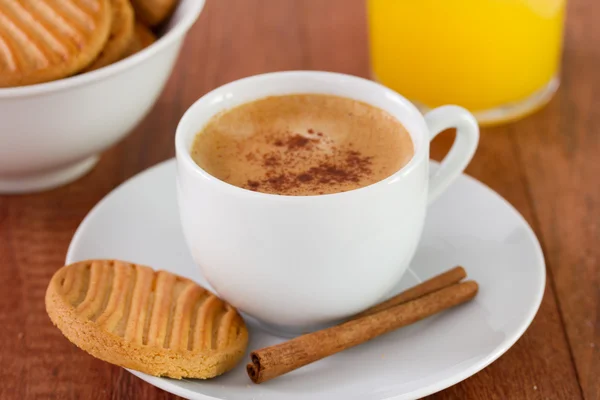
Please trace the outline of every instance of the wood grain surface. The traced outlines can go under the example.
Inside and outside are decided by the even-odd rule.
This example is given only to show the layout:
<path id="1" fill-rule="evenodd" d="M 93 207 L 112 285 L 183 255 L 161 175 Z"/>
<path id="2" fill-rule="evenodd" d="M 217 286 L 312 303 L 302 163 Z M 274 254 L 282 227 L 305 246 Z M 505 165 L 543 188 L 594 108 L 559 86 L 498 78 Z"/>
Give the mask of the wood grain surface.
<path id="1" fill-rule="evenodd" d="M 368 77 L 368 58 L 364 0 L 207 0 L 206 8 L 188 38 L 171 79 L 151 113 L 126 139 L 106 152 L 95 169 L 77 182 L 42 194 L 0 197 L 0 399 L 104 399 L 111 398 L 170 399 L 175 397 L 140 380 L 120 368 L 98 361 L 71 345 L 50 322 L 44 310 L 44 291 L 53 272 L 63 264 L 68 244 L 81 219 L 104 196 L 129 177 L 158 162 L 174 156 L 173 140 L 176 123 L 189 105 L 207 91 L 232 80 L 263 72 L 293 69 L 312 69 L 336 71 Z M 600 3 L 595 0 L 569 0 L 562 85 L 551 103 L 538 113 L 513 124 L 483 130 L 479 149 L 467 172 L 501 194 L 522 213 L 538 235 L 545 252 L 548 274 L 546 291 L 539 313 L 523 337 L 503 357 L 472 377 L 435 395 L 431 399 L 600 399 L 600 230 L 600 22 Z M 454 134 L 446 131 L 434 141 L 432 157 L 440 159 L 449 148 Z"/>

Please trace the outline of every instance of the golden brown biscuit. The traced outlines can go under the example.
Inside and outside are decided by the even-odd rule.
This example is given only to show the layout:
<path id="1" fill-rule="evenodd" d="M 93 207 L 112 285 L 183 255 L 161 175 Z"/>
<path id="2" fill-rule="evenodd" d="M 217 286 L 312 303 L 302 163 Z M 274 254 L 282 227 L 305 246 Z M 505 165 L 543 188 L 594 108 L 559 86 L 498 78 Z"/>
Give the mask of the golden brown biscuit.
<path id="1" fill-rule="evenodd" d="M 123 58 L 130 56 L 142 50 L 150 45 L 156 41 L 156 37 L 150 29 L 140 22 L 136 22 L 134 29 L 134 36 L 126 53 Z"/>
<path id="2" fill-rule="evenodd" d="M 91 260 L 68 265 L 58 270 L 52 278 L 46 293 L 46 309 L 52 321 L 70 341 L 97 358 L 118 365 L 158 376 L 166 376 L 174 378 L 210 378 L 221 374 L 233 368 L 243 356 L 247 345 L 248 333 L 244 322 L 235 309 L 192 281 L 165 271 L 155 271 L 148 267 L 114 260 Z"/>
<path id="3" fill-rule="evenodd" d="M 141 44 L 142 48 L 146 48 L 157 40 L 156 35 L 148 27 L 141 23 L 137 23 L 135 27 L 135 35 L 140 44 Z"/>
<path id="4" fill-rule="evenodd" d="M 168 16 L 172 13 L 177 4 L 177 0 L 132 0 L 132 4 L 135 10 L 136 16 L 142 21 L 151 26 L 156 26 L 165 21 Z"/>
<path id="5" fill-rule="evenodd" d="M 86 72 L 101 68 L 119 60 L 124 57 L 134 37 L 134 12 L 129 0 L 111 0 L 112 10 L 112 21 L 109 38 L 96 60 L 82 72 Z"/>
<path id="6" fill-rule="evenodd" d="M 110 29 L 112 16 L 109 0 L 0 0 L 0 87 L 7 87 L 33 84 L 63 78 L 74 74 L 92 62 L 98 55 L 107 41 Z"/>

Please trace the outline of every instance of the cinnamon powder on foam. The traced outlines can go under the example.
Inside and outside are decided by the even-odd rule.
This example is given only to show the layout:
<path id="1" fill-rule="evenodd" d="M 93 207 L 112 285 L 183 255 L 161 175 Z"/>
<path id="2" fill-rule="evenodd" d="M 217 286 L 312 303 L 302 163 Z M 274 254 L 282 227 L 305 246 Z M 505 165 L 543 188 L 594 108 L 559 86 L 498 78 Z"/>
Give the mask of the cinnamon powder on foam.
<path id="1" fill-rule="evenodd" d="M 214 117 L 197 137 L 191 155 L 197 163 L 210 174 L 233 185 L 260 192 L 290 195 L 312 195 L 341 192 L 369 185 L 389 176 L 399 169 L 412 157 L 413 147 L 410 137 L 401 124 L 385 111 L 355 100 L 327 95 L 308 94 L 270 97 L 242 105 Z"/>

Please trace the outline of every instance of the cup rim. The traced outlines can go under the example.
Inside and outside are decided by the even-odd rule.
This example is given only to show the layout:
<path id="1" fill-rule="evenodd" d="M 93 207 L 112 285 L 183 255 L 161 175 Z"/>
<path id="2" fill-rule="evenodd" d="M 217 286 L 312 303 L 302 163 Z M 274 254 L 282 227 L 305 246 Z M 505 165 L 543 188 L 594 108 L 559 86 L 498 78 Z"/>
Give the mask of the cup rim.
<path id="1" fill-rule="evenodd" d="M 192 4 L 192 12 L 184 13 L 181 19 L 169 30 L 152 44 L 133 55 L 104 67 L 99 69 L 82 74 L 47 82 L 30 85 L 4 88 L 0 88 L 0 99 L 33 96 L 52 92 L 56 92 L 72 88 L 89 84 L 112 76 L 143 62 L 170 45 L 178 38 L 183 35 L 188 31 L 198 18 L 205 5 L 205 0 L 189 0 Z"/>
<path id="2" fill-rule="evenodd" d="M 239 195 L 282 201 L 302 201 L 327 198 L 328 199 L 355 195 L 357 193 L 364 193 L 395 182 L 412 172 L 428 153 L 429 139 L 426 135 L 428 130 L 424 117 L 418 109 L 408 100 L 398 93 L 379 83 L 357 76 L 341 73 L 312 70 L 291 70 L 266 73 L 250 76 L 233 81 L 218 87 L 206 93 L 197 100 L 185 111 L 176 128 L 175 141 L 176 159 L 202 179 L 224 190 L 228 190 Z M 368 84 L 385 95 L 392 97 L 410 112 L 420 126 L 421 145 L 417 146 L 414 139 L 415 132 L 409 131 L 415 150 L 411 159 L 397 171 L 388 177 L 369 185 L 342 192 L 314 195 L 285 195 L 253 191 L 230 184 L 215 177 L 196 164 L 185 144 L 185 139 L 190 133 L 184 131 L 183 127 L 192 116 L 199 104 L 209 97 L 214 96 L 218 93 L 250 81 L 259 81 L 257 83 L 277 77 L 284 77 L 311 76 L 319 75 L 326 77 L 347 79 Z M 201 128 L 196 132 L 192 134 L 196 135 Z"/>

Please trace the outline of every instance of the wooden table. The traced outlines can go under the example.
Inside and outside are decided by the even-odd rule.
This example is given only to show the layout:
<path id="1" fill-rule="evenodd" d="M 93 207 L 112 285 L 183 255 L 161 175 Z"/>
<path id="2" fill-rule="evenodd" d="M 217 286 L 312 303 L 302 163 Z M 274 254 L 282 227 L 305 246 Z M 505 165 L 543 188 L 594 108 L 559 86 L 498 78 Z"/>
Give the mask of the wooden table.
<path id="1" fill-rule="evenodd" d="M 129 137 L 105 153 L 96 169 L 73 184 L 42 194 L 0 197 L 0 395 L 0 399 L 51 398 L 86 399 L 127 398 L 164 399 L 173 397 L 118 368 L 97 360 L 71 345 L 51 324 L 44 310 L 44 293 L 51 274 L 62 265 L 70 239 L 81 220 L 98 201 L 126 179 L 152 165 L 174 156 L 173 138 L 176 124 L 187 107 L 204 93 L 231 80 L 272 70 L 311 69 L 337 71 L 367 77 L 368 69 L 364 0 L 208 0 L 204 13 L 191 32 L 170 81 L 152 112 Z M 600 231 L 600 14 L 600 4 L 595 0 L 571 0 L 569 4 L 562 86 L 553 101 L 539 113 L 511 125 L 483 130 L 479 149 L 467 172 L 500 193 L 524 215 L 537 234 L 546 254 L 548 277 L 545 295 L 539 313 L 523 337 L 504 356 L 476 375 L 436 395 L 435 399 L 600 399 Z M 433 156 L 440 159 L 452 142 L 452 131 L 434 140 Z"/>

